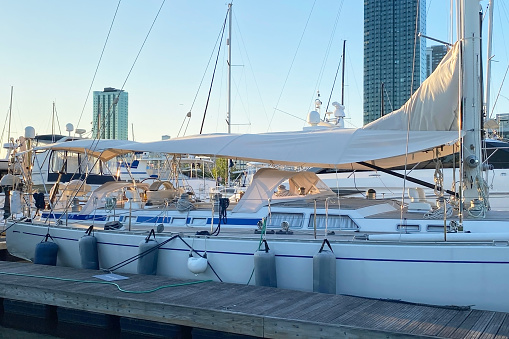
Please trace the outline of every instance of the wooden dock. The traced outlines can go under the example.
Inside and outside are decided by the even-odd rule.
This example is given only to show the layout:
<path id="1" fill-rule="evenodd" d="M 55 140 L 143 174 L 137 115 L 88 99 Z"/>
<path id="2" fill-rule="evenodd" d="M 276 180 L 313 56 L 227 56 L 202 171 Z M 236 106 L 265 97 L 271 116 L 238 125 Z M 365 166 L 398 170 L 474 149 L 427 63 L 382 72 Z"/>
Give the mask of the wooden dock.
<path id="1" fill-rule="evenodd" d="M 346 296 L 325 294 L 234 284 L 211 282 L 194 283 L 165 277 L 122 274 L 130 279 L 115 281 L 121 288 L 132 292 L 122 292 L 115 286 L 93 277 L 104 272 L 97 271 L 0 261 L 0 309 L 5 310 L 5 304 L 12 301 L 19 301 L 109 315 L 123 319 L 138 319 L 163 324 L 174 324 L 185 328 L 210 330 L 237 334 L 236 338 L 254 337 L 271 338 L 492 338 L 509 338 L 509 313 L 427 306 Z M 178 337 L 196 338 L 192 331 L 183 331 Z M 134 293 L 158 288 L 164 286 L 172 286 L 145 293 Z"/>

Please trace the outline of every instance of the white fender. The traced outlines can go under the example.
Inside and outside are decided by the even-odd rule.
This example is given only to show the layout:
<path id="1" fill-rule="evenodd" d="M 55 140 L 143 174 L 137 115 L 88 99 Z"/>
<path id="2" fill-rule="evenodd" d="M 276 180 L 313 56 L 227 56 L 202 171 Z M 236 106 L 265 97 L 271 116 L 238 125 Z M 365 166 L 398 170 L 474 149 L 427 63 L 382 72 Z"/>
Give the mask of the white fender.
<path id="1" fill-rule="evenodd" d="M 196 258 L 191 255 L 189 256 L 187 264 L 188 268 L 192 273 L 197 274 L 205 272 L 207 268 L 208 264 L 208 260 L 205 255 L 204 257 L 200 257 Z"/>

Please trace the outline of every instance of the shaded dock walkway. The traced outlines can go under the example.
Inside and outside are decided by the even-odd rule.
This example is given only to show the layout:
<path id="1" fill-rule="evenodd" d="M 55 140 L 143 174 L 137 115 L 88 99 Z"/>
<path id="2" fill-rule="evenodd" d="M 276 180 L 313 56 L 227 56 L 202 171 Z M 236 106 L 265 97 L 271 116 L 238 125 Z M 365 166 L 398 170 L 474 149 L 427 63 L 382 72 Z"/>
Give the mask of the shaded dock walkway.
<path id="1" fill-rule="evenodd" d="M 0 296 L 2 303 L 12 300 L 47 305 L 110 315 L 122 318 L 131 318 L 186 327 L 218 331 L 253 337 L 276 338 L 484 338 L 509 338 L 509 313 L 437 307 L 345 296 L 322 294 L 272 288 L 213 282 L 209 281 L 198 283 L 165 277 L 122 274 L 130 279 L 115 281 L 124 292 L 112 284 L 107 284 L 93 276 L 104 272 L 0 261 Z M 83 283 L 75 280 L 94 281 L 98 283 Z M 193 337 L 190 331 L 184 331 L 189 338 Z"/>

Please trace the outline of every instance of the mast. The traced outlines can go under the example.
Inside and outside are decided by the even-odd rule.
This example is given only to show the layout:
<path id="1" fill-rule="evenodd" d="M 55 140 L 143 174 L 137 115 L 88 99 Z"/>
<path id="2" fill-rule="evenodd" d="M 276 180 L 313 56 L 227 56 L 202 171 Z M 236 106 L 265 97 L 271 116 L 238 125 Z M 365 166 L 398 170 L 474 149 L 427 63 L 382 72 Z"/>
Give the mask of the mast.
<path id="1" fill-rule="evenodd" d="M 343 61 L 342 68 L 342 88 L 341 105 L 345 106 L 344 105 L 344 86 L 345 68 L 345 54 L 346 44 L 346 40 L 344 40 L 343 46 L 342 63 Z"/>
<path id="2" fill-rule="evenodd" d="M 231 61 L 232 29 L 232 3 L 228 3 L 229 13 L 229 35 L 227 43 L 228 45 L 228 91 L 227 108 L 227 112 L 228 134 L 232 133 L 231 132 L 231 69 L 232 65 Z M 228 158 L 227 163 L 227 186 L 231 185 L 230 184 L 230 161 Z"/>
<path id="3" fill-rule="evenodd" d="M 458 5 L 460 14 L 459 33 L 459 39 L 462 44 L 461 57 L 462 64 L 461 71 L 461 76 L 460 106 L 462 110 L 461 122 L 464 135 L 460 153 L 462 162 L 463 197 L 464 208 L 460 212 L 466 209 L 471 217 L 483 217 L 487 207 L 485 187 L 481 172 L 481 130 L 482 104 L 481 92 L 480 49 L 481 40 L 480 33 L 480 6 L 479 1 L 467 0 L 461 0 Z"/>
<path id="4" fill-rule="evenodd" d="M 228 132 L 230 135 L 231 131 L 231 120 L 230 122 L 231 116 L 231 66 L 232 66 L 231 62 L 231 58 L 232 26 L 232 3 L 228 3 L 229 13 L 229 37 L 227 42 L 228 46 L 228 89 L 227 110 L 227 114 Z"/>
<path id="5" fill-rule="evenodd" d="M 53 102 L 52 109 L 52 122 L 51 126 L 52 130 L 51 129 L 52 137 L 52 142 L 55 142 L 55 135 L 54 126 L 55 110 L 55 102 Z"/>
<path id="6" fill-rule="evenodd" d="M 11 86 L 10 100 L 9 113 L 8 133 L 8 143 L 10 143 L 11 134 L 10 127 L 11 129 L 11 124 L 12 106 L 13 88 L 13 86 Z"/>
<path id="7" fill-rule="evenodd" d="M 488 31 L 487 52 L 486 77 L 485 100 L 485 119 L 489 119 L 490 111 L 489 112 L 490 106 L 490 89 L 491 69 L 492 47 L 492 34 L 493 18 L 494 0 L 489 0 L 489 20 Z"/>

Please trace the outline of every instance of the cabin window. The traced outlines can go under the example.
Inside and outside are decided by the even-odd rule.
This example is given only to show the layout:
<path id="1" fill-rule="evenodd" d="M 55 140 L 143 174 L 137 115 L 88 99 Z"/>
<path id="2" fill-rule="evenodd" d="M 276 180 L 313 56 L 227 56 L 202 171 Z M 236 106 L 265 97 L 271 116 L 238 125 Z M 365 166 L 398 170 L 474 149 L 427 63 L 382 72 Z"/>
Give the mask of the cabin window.
<path id="1" fill-rule="evenodd" d="M 410 224 L 405 225 L 403 224 L 398 224 L 397 227 L 397 231 L 402 232 L 419 232 L 420 230 L 420 225 Z"/>
<path id="2" fill-rule="evenodd" d="M 207 218 L 193 218 L 191 222 L 192 225 L 195 226 L 202 226 L 207 224 Z"/>
<path id="3" fill-rule="evenodd" d="M 176 225 L 181 226 L 186 225 L 186 219 L 188 218 L 178 218 L 174 217 L 173 219 L 172 217 L 171 223 L 172 225 Z"/>
<path id="4" fill-rule="evenodd" d="M 427 232 L 439 232 L 443 233 L 444 231 L 444 225 L 427 225 Z M 450 230 L 450 225 L 447 225 L 446 228 L 447 232 L 451 231 Z"/>
<path id="5" fill-rule="evenodd" d="M 275 212 L 277 213 L 272 213 L 267 222 L 267 228 L 277 229 L 281 229 L 281 223 L 284 221 L 288 222 L 290 230 L 303 227 L 304 215 L 301 213 L 281 213 Z"/>
<path id="6" fill-rule="evenodd" d="M 77 174 L 82 173 L 100 173 L 99 166 L 92 157 L 85 156 L 87 155 L 64 151 L 53 151 L 51 156 L 50 171 L 53 173 L 60 173 L 63 169 L 64 173 L 75 173 Z"/>
<path id="7" fill-rule="evenodd" d="M 326 216 L 325 214 L 316 214 L 316 229 L 325 229 L 327 222 L 327 229 L 355 230 L 359 228 L 355 223 L 349 216 L 341 215 L 330 215 Z M 312 214 L 309 220 L 309 228 L 314 228 L 314 215 Z"/>

